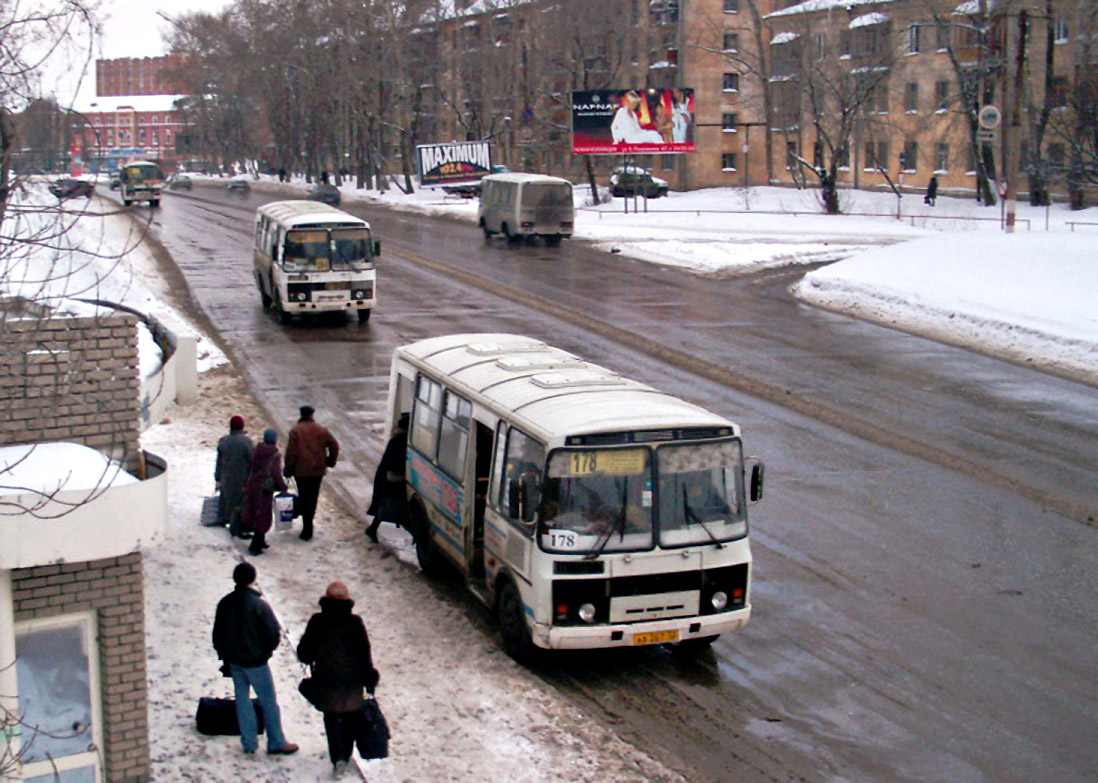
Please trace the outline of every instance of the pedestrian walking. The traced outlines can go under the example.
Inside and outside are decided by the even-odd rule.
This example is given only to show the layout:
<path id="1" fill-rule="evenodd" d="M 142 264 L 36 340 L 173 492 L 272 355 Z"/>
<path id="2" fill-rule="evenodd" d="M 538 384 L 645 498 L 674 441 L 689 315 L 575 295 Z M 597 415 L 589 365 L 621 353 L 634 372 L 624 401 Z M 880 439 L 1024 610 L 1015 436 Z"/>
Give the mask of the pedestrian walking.
<path id="1" fill-rule="evenodd" d="M 932 175 L 927 187 L 924 199 L 924 203 L 930 206 L 935 206 L 937 192 L 938 190 L 938 182 L 936 176 Z"/>
<path id="2" fill-rule="evenodd" d="M 219 601 L 216 610 L 212 635 L 213 645 L 220 659 L 228 665 L 234 686 L 235 705 L 243 749 L 246 754 L 254 754 L 258 746 L 258 731 L 257 716 L 249 693 L 253 688 L 263 712 L 269 755 L 293 754 L 300 746 L 285 740 L 273 681 L 268 662 L 279 643 L 281 629 L 273 612 L 254 585 L 257 570 L 250 563 L 240 562 L 233 571 L 234 590 Z"/>
<path id="3" fill-rule="evenodd" d="M 297 657 L 312 669 L 312 690 L 310 695 L 313 706 L 323 712 L 330 759 L 333 765 L 333 777 L 340 778 L 348 765 L 361 727 L 361 712 L 364 700 L 363 689 L 372 694 L 380 678 L 373 665 L 369 637 L 361 617 L 353 612 L 354 603 L 345 584 L 337 580 L 330 583 L 319 601 L 321 611 L 311 617 L 297 647 Z"/>
<path id="4" fill-rule="evenodd" d="M 254 446 L 253 442 L 245 433 L 245 421 L 241 415 L 233 415 L 230 419 L 230 432 L 218 441 L 214 480 L 219 495 L 217 519 L 218 525 L 228 525 L 230 534 L 236 535 L 240 532 L 239 523 L 239 515 L 242 502 L 244 485 L 247 475 Z"/>
<path id="5" fill-rule="evenodd" d="M 337 462 L 340 448 L 338 442 L 327 429 L 314 420 L 315 409 L 307 405 L 300 408 L 300 419 L 290 430 L 286 453 L 284 475 L 295 478 L 297 484 L 299 509 L 302 519 L 302 531 L 299 537 L 308 542 L 313 536 L 313 523 L 321 485 L 328 468 L 334 468 Z"/>
<path id="6" fill-rule="evenodd" d="M 392 435 L 387 444 L 374 476 L 372 500 L 366 513 L 374 518 L 364 533 L 376 544 L 378 540 L 376 531 L 383 520 L 403 527 L 407 520 L 407 498 L 405 486 L 405 472 L 406 452 L 409 422 L 409 413 L 404 413 L 399 418 Z"/>
<path id="7" fill-rule="evenodd" d="M 263 442 L 254 449 L 247 478 L 244 487 L 244 497 L 241 513 L 241 522 L 244 529 L 251 532 L 252 538 L 248 551 L 254 555 L 260 555 L 268 546 L 265 537 L 272 525 L 274 491 L 286 492 L 289 488 L 282 475 L 281 455 L 277 446 L 277 433 L 272 427 L 263 432 Z"/>

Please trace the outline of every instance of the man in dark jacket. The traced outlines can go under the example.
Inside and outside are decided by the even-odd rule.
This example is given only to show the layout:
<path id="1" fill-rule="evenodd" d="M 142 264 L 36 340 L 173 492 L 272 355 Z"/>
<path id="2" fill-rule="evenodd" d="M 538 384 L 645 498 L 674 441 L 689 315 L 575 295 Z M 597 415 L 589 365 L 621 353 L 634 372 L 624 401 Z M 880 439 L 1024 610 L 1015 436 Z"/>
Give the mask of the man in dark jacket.
<path id="1" fill-rule="evenodd" d="M 379 675 L 372 662 L 371 647 L 365 626 L 359 615 L 351 613 L 354 603 L 345 584 L 339 580 L 331 582 L 319 603 L 322 610 L 311 617 L 297 648 L 298 659 L 312 667 L 312 679 L 314 687 L 313 706 L 323 712 L 330 757 L 334 768 L 334 777 L 341 777 L 349 762 L 360 725 L 360 713 L 363 703 L 363 688 L 372 694 L 379 680 Z"/>
<path id="2" fill-rule="evenodd" d="M 307 541 L 313 537 L 313 522 L 322 481 L 327 469 L 335 467 L 339 453 L 339 443 L 326 428 L 314 421 L 314 408 L 308 405 L 300 407 L 300 419 L 290 430 L 285 457 L 284 475 L 294 477 L 297 484 L 299 509 L 302 519 L 301 539 Z"/>
<path id="3" fill-rule="evenodd" d="M 217 521 L 219 525 L 228 525 L 230 534 L 237 535 L 240 531 L 238 518 L 243 496 L 244 483 L 246 479 L 254 445 L 252 441 L 245 433 L 245 425 L 243 417 L 234 414 L 230 420 L 230 432 L 219 440 L 217 447 L 217 455 L 214 478 L 219 494 Z"/>
<path id="4" fill-rule="evenodd" d="M 258 746 L 257 718 L 249 690 L 254 688 L 265 718 L 268 754 L 292 754 L 298 750 L 299 745 L 285 741 L 273 681 L 268 662 L 280 639 L 280 626 L 272 610 L 253 586 L 257 570 L 250 564 L 242 561 L 233 571 L 235 589 L 218 603 L 211 639 L 219 657 L 228 665 L 234 686 L 236 711 L 244 753 L 253 754 Z"/>

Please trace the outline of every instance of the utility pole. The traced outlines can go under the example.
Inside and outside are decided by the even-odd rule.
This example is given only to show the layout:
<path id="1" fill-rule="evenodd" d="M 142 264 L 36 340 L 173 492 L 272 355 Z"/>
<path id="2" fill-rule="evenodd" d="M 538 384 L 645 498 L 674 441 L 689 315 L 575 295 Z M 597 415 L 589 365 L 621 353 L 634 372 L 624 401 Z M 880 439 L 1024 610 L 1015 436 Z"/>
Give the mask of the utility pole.
<path id="1" fill-rule="evenodd" d="M 1025 60 L 1028 20 L 1028 12 L 1024 9 L 1018 13 L 1018 41 L 1016 55 L 1016 71 L 1013 83 L 1013 91 L 1009 124 L 1004 129 L 1004 177 L 1006 181 L 1006 192 L 1005 233 L 1013 233 L 1015 229 L 1017 201 L 1017 184 L 1019 176 L 1018 163 L 1021 128 L 1020 106 Z M 1004 67 L 1004 75 L 1009 71 Z"/>

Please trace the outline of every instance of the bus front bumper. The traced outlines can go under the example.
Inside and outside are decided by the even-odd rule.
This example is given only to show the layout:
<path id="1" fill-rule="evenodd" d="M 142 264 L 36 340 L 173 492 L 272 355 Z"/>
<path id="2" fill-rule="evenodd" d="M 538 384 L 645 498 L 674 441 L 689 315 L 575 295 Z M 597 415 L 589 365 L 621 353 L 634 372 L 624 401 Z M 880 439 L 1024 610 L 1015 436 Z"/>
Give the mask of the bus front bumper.
<path id="1" fill-rule="evenodd" d="M 554 626 L 536 623 L 532 630 L 533 642 L 540 647 L 554 649 L 589 649 L 643 645 L 684 641 L 712 636 L 739 629 L 747 623 L 750 617 L 751 607 L 714 615 L 696 616 L 630 624 L 579 626 Z"/>

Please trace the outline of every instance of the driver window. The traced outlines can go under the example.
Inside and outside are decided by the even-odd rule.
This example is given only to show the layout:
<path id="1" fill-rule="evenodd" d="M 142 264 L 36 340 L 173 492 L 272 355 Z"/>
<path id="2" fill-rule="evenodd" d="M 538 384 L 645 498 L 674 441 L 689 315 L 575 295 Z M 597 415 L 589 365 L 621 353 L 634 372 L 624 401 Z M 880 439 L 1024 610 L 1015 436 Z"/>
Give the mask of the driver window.
<path id="1" fill-rule="evenodd" d="M 515 428 L 511 428 L 508 438 L 504 478 L 504 489 L 506 493 L 506 502 L 503 509 L 508 518 L 531 530 L 536 518 L 536 513 L 541 501 L 541 485 L 545 467 L 545 447 Z"/>

